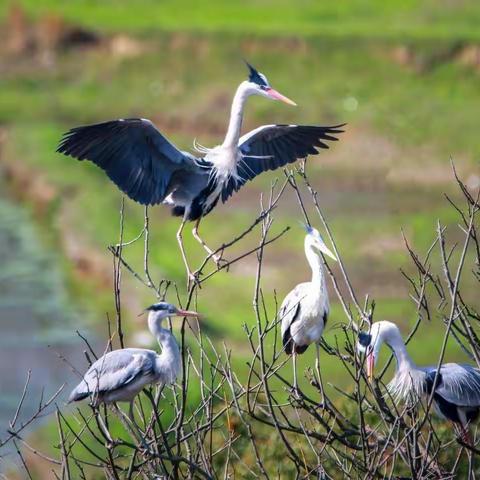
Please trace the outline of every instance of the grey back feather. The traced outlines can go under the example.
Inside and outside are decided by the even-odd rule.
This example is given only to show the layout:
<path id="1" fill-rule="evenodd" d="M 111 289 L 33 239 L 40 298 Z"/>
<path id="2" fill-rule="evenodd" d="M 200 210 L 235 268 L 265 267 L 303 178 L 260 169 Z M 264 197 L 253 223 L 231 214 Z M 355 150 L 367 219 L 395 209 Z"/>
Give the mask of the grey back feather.
<path id="1" fill-rule="evenodd" d="M 141 375 L 154 375 L 154 371 L 156 352 L 151 350 L 141 349 L 130 348 L 112 351 L 95 361 L 84 376 L 84 378 L 72 392 L 68 401 L 74 401 L 79 400 L 93 394 L 109 392 L 113 391 L 128 384 Z"/>
<path id="2" fill-rule="evenodd" d="M 472 366 L 467 364 L 447 363 L 442 365 L 440 369 L 440 378 L 434 392 L 449 402 L 458 406 L 471 407 L 480 407 L 480 370 Z M 436 367 L 431 367 L 427 369 L 427 384 L 429 381 L 432 388 L 435 377 Z"/>

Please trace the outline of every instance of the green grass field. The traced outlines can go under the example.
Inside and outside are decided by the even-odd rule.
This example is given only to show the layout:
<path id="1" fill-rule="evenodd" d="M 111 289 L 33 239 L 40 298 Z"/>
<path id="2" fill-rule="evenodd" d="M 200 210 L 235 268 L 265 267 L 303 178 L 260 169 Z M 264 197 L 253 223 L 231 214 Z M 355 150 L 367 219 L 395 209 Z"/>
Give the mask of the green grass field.
<path id="1" fill-rule="evenodd" d="M 447 2 L 394 1 L 367 7 L 359 0 L 332 4 L 302 1 L 302 8 L 288 2 L 210 2 L 208 8 L 186 3 L 187 17 L 179 16 L 177 3 L 141 0 L 134 8 L 125 2 L 76 1 L 61 3 L 51 1 L 22 3 L 33 18 L 54 10 L 71 21 L 109 33 L 125 31 L 139 36 L 142 47 L 138 56 L 119 56 L 104 46 L 90 50 L 57 52 L 53 66 L 42 65 L 36 57 L 9 58 L 0 80 L 0 123 L 8 129 L 4 160 L 24 165 L 55 188 L 57 195 L 45 230 L 54 230 L 49 241 L 61 248 L 60 235 L 65 228 L 110 263 L 106 246 L 117 241 L 120 194 L 97 168 L 54 154 L 61 133 L 73 126 L 118 117 L 140 116 L 150 118 L 183 149 L 191 148 L 193 138 L 210 147 L 222 140 L 232 95 L 238 83 L 247 76 L 241 57 L 247 58 L 268 76 L 273 85 L 300 104 L 296 109 L 254 98 L 248 104 L 245 125 L 247 130 L 264 123 L 349 123 L 339 143 L 309 162 L 309 171 L 360 299 L 367 293 L 377 301 L 376 317 L 399 321 L 406 330 L 415 318 L 415 309 L 398 268 L 408 268 L 409 260 L 402 243 L 401 228 L 418 251 L 425 252 L 434 237 L 437 218 L 454 228 L 455 215 L 441 196 L 444 191 L 454 192 L 449 160 L 453 158 L 465 179 L 478 174 L 479 137 L 477 125 L 480 102 L 477 71 L 452 56 L 422 71 L 396 62 L 393 54 L 398 45 L 409 45 L 422 58 L 435 58 L 460 39 L 475 41 L 480 8 L 476 2 L 464 0 L 458 8 Z M 245 344 L 242 323 L 252 324 L 253 258 L 231 272 L 218 275 L 201 292 L 197 308 L 208 315 L 206 322 L 215 339 L 237 347 Z M 294 285 L 310 275 L 302 250 L 303 232 L 297 227 L 300 214 L 291 191 L 275 213 L 277 231 L 289 224 L 293 229 L 266 253 L 266 295 L 283 297 Z M 260 192 L 266 192 L 277 173 L 262 176 L 209 216 L 201 226 L 207 242 L 215 246 L 248 226 L 257 211 Z M 178 223 L 164 207 L 152 209 L 151 264 L 155 276 L 176 280 L 183 294 L 184 274 L 174 235 Z M 95 282 L 79 282 L 65 260 L 77 302 L 87 310 L 85 298 L 93 293 L 99 300 L 93 316 L 104 319 L 98 312 L 114 309 L 109 290 L 98 292 Z M 420 363 L 430 360 L 438 350 L 435 340 L 444 327 L 438 321 L 422 328 L 411 349 Z M 143 209 L 127 200 L 125 238 L 133 238 L 142 227 Z M 332 292 L 332 316 L 325 337 L 331 341 L 336 333 L 335 325 L 346 320 Z M 124 287 L 140 306 L 152 300 L 151 295 L 130 279 Z M 187 232 L 185 241 L 191 260 L 198 265 L 203 253 Z M 140 270 L 143 248 L 139 243 L 128 250 L 128 258 Z M 326 380 L 338 380 L 333 362 L 325 355 Z M 258 242 L 258 232 L 246 239 L 242 246 L 246 249 Z M 239 354 L 235 361 L 244 366 L 247 355 Z M 452 346 L 449 356 L 460 359 L 460 353 Z M 476 295 L 467 283 L 466 295 Z M 311 352 L 304 357 L 305 364 L 311 361 Z M 139 324 L 130 323 L 130 331 Z"/>
<path id="2" fill-rule="evenodd" d="M 455 2 L 444 0 L 390 0 L 383 2 L 366 2 L 362 0 L 345 0 L 341 2 L 317 2 L 310 0 L 303 0 L 299 2 L 265 0 L 258 2 L 252 0 L 224 2 L 217 0 L 206 2 L 184 1 L 180 4 L 172 0 L 157 2 L 153 0 L 137 0 L 133 9 L 131 2 L 110 0 L 99 2 L 92 0 L 74 0 L 69 2 L 24 0 L 22 3 L 33 16 L 48 12 L 59 12 L 72 22 L 107 31 L 128 31 L 144 35 L 160 31 L 218 32 L 244 34 L 305 37 L 316 36 L 381 38 L 402 39 L 406 36 L 417 39 L 479 39 L 478 25 L 480 18 L 480 8 L 476 0 L 462 0 Z M 5 2 L 1 10 L 5 12 L 9 4 Z"/>

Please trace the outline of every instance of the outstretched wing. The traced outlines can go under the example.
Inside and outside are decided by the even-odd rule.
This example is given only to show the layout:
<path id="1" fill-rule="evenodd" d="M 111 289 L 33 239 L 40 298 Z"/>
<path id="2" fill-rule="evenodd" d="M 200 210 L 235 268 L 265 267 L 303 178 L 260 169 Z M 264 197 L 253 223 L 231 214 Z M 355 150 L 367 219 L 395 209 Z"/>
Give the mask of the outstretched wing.
<path id="1" fill-rule="evenodd" d="M 331 126 L 308 126 L 286 125 L 270 125 L 262 126 L 242 136 L 239 141 L 239 148 L 243 156 L 237 165 L 238 178 L 231 178 L 222 191 L 222 201 L 226 200 L 234 191 L 238 191 L 245 183 L 264 171 L 273 170 L 302 158 L 318 153 L 317 148 L 328 149 L 327 141 L 337 141 L 336 135 L 342 133 L 341 129 L 345 124 Z"/>
<path id="2" fill-rule="evenodd" d="M 180 151 L 161 134 L 150 120 L 133 118 L 109 121 L 97 124 L 76 127 L 64 134 L 56 151 L 80 160 L 88 159 L 104 170 L 112 181 L 125 193 L 134 200 L 145 205 L 152 205 L 162 202 L 166 195 L 169 183 L 174 173 L 178 170 L 190 169 L 195 166 L 195 157 L 189 153 Z"/>
<path id="3" fill-rule="evenodd" d="M 68 401 L 73 401 L 80 400 L 92 394 L 110 392 L 127 385 L 141 375 L 148 375 L 152 374 L 154 365 L 153 360 L 155 352 L 149 350 L 137 349 L 123 349 L 110 352 L 93 363 L 85 375 L 83 379 L 72 392 Z"/>
<path id="4" fill-rule="evenodd" d="M 480 407 L 480 370 L 469 365 L 452 363 L 442 364 L 440 369 L 440 373 L 435 392 L 445 400 L 457 406 L 472 407 Z M 431 393 L 431 389 L 435 378 L 436 369 L 432 368 L 427 373 L 426 379 L 427 389 L 427 393 Z"/>

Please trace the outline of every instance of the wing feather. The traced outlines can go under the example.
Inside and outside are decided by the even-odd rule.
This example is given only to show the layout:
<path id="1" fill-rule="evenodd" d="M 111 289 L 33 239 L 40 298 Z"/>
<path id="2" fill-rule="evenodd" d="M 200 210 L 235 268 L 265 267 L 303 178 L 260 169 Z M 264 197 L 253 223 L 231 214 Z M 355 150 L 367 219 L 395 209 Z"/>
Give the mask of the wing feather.
<path id="1" fill-rule="evenodd" d="M 194 168 L 196 159 L 191 154 L 181 151 L 164 137 L 148 119 L 127 119 L 109 121 L 97 124 L 83 126 L 74 128 L 64 134 L 56 151 L 80 160 L 90 160 L 105 171 L 109 178 L 125 193 L 134 200 L 142 204 L 151 205 L 162 202 L 167 194 L 169 184 L 173 174 L 179 170 L 188 170 Z"/>
<path id="2" fill-rule="evenodd" d="M 258 128 L 242 136 L 239 141 L 239 148 L 243 157 L 237 167 L 240 179 L 234 182 L 227 182 L 222 193 L 223 202 L 230 197 L 234 191 L 238 191 L 245 183 L 264 171 L 276 169 L 299 159 L 318 153 L 316 147 L 323 149 L 330 148 L 324 141 L 337 141 L 336 135 L 342 133 L 344 124 L 331 126 L 266 125 Z"/>
<path id="3" fill-rule="evenodd" d="M 448 363 L 441 366 L 439 379 L 436 386 L 435 393 L 454 405 L 466 407 L 480 407 L 480 370 L 467 364 Z M 426 379 L 427 385 L 427 389 L 430 393 L 435 378 L 436 368 L 431 368 L 427 373 Z"/>
<path id="4" fill-rule="evenodd" d="M 69 401 L 79 400 L 93 394 L 110 392 L 127 385 L 137 378 L 140 375 L 149 375 L 154 373 L 154 364 L 155 352 L 150 350 L 140 349 L 123 349 L 110 352 L 105 355 L 94 362 L 86 373 L 83 379 L 72 392 L 70 396 Z"/>

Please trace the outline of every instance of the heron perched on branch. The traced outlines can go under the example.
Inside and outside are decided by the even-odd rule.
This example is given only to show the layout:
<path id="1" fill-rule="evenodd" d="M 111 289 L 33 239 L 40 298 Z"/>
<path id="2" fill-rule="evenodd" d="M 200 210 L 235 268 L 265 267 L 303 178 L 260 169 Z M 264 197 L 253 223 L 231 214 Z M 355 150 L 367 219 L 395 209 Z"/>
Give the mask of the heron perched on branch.
<path id="1" fill-rule="evenodd" d="M 317 370 L 318 372 L 319 344 L 329 313 L 329 302 L 322 262 L 321 254 L 325 254 L 336 261 L 335 256 L 326 245 L 318 231 L 310 226 L 306 226 L 307 233 L 305 237 L 304 246 L 305 254 L 312 271 L 312 281 L 298 284 L 285 298 L 281 305 L 278 316 L 281 320 L 281 331 L 284 348 L 287 354 L 292 355 L 294 376 L 294 389 L 297 390 L 296 362 L 296 355 L 304 353 L 310 344 L 315 343 L 317 348 Z"/>
<path id="2" fill-rule="evenodd" d="M 79 401 L 89 397 L 92 404 L 97 405 L 101 403 L 130 402 L 129 416 L 133 420 L 133 401 L 135 397 L 146 385 L 154 383 L 165 385 L 174 383 L 181 369 L 181 356 L 179 348 L 174 336 L 169 330 L 162 327 L 162 321 L 168 317 L 199 317 L 196 312 L 179 309 L 173 305 L 165 302 L 159 302 L 148 307 L 148 326 L 150 331 L 156 338 L 161 348 L 160 354 L 152 350 L 137 348 L 128 348 L 120 349 L 109 352 L 94 362 L 84 376 L 82 380 L 70 394 L 69 402 Z"/>
<path id="3" fill-rule="evenodd" d="M 160 133 L 150 120 L 139 118 L 121 119 L 73 128 L 62 136 L 57 151 L 81 160 L 88 159 L 103 169 L 111 180 L 132 199 L 144 205 L 166 204 L 171 206 L 173 215 L 183 217 L 177 236 L 183 259 L 190 279 L 195 278 L 189 267 L 182 242 L 182 232 L 186 221 L 195 221 L 193 234 L 217 264 L 221 260 L 206 244 L 198 234 L 199 221 L 212 210 L 220 200 L 224 202 L 247 182 L 264 171 L 275 169 L 318 152 L 317 148 L 328 149 L 327 141 L 335 141 L 343 125 L 327 126 L 293 125 L 264 125 L 240 137 L 245 102 L 249 96 L 256 95 L 294 105 L 295 103 L 272 88 L 264 75 L 248 64 L 249 77 L 239 85 L 233 100 L 227 132 L 223 143 L 213 148 L 206 148 L 194 143 L 198 156 L 180 150 Z"/>
<path id="4" fill-rule="evenodd" d="M 438 370 L 437 366 L 417 367 L 407 351 L 399 329 L 394 323 L 386 321 L 380 321 L 372 324 L 370 331 L 360 333 L 357 347 L 360 352 L 366 352 L 366 362 L 367 376 L 371 381 L 381 345 L 385 343 L 390 347 L 396 359 L 396 372 L 388 387 L 390 394 L 397 400 L 402 400 L 416 401 L 422 398 L 429 398 L 433 394 L 433 405 L 437 414 L 441 417 L 459 425 L 462 439 L 471 444 L 468 427 L 470 423 L 476 420 L 480 412 L 480 370 L 467 364 L 449 363 L 442 364 Z"/>

